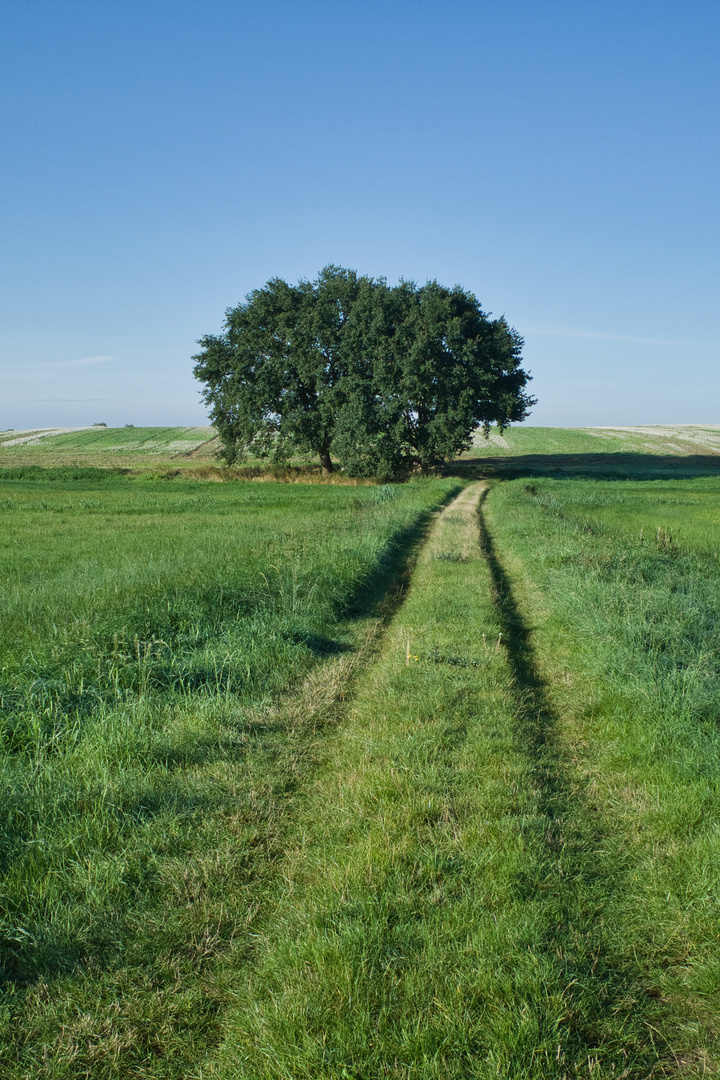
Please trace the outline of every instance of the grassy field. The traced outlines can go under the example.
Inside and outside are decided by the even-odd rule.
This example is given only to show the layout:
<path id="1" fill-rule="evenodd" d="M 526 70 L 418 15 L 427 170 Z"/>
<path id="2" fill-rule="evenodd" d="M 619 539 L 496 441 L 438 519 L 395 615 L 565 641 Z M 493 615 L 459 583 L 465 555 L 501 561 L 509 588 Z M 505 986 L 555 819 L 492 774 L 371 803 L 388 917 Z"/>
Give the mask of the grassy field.
<path id="1" fill-rule="evenodd" d="M 505 623 L 495 600 L 491 569 L 478 533 L 478 487 L 468 489 L 442 516 L 425 550 L 408 599 L 389 634 L 379 661 L 360 681 L 353 705 L 307 798 L 315 810 L 296 842 L 288 875 L 291 884 L 260 936 L 258 962 L 239 984 L 238 998 L 221 1051 L 203 1076 L 224 1078 L 439 1078 L 564 1076 L 588 1060 L 588 1032 L 570 1021 L 565 958 L 547 947 L 568 888 L 554 884 L 554 857 L 547 844 L 548 810 L 535 756 L 533 733 L 522 730 L 527 708 L 501 639 Z M 582 1004 L 587 1013 L 596 1004 L 591 990 Z"/>
<path id="2" fill-rule="evenodd" d="M 717 825 L 720 809 L 720 646 L 718 540 L 720 483 L 714 478 L 681 482 L 617 483 L 541 479 L 498 486 L 488 502 L 487 517 L 507 602 L 513 605 L 518 674 L 538 702 L 544 729 L 537 759 L 553 761 L 548 800 L 563 840 L 558 879 L 574 881 L 565 923 L 575 941 L 568 953 L 568 974 L 587 986 L 587 957 L 594 956 L 593 979 L 606 987 L 609 1015 L 598 1031 L 598 1075 L 607 1075 L 614 1016 L 645 1024 L 645 1061 L 638 1045 L 623 1035 L 624 1051 L 637 1047 L 639 1055 L 628 1076 L 703 1076 L 720 1074 L 718 928 L 720 889 L 720 842 Z M 594 900 L 584 913 L 575 899 L 585 892 Z"/>
<path id="3" fill-rule="evenodd" d="M 675 468 L 720 468 L 720 426 L 691 425 L 620 428 L 547 429 L 522 425 L 510 428 L 501 436 L 493 429 L 488 440 L 478 433 L 473 449 L 463 458 L 467 462 L 507 463 L 516 469 L 530 466 L 572 470 L 584 463 L 596 471 L 602 464 L 615 471 L 623 468 L 631 474 L 640 454 L 649 466 L 648 459 L 655 458 L 655 468 Z M 216 458 L 221 445 L 212 427 L 94 428 L 51 433 L 55 430 L 19 432 L 0 432 L 0 467 L 63 467 L 82 466 L 144 471 L 178 471 L 204 478 L 211 467 L 218 470 L 215 478 L 221 478 L 222 463 Z M 292 459 L 294 465 L 319 473 L 319 465 L 311 454 Z M 246 462 L 246 474 L 252 479 L 265 464 L 257 461 Z M 243 476 L 243 469 L 234 469 L 229 475 Z"/>
<path id="4" fill-rule="evenodd" d="M 322 739 L 328 706 L 378 632 L 378 602 L 403 568 L 431 510 L 458 485 L 436 480 L 399 488 L 337 488 L 278 485 L 170 485 L 117 479 L 62 479 L 1 481 L 0 581 L 4 603 L 0 637 L 1 804 L 3 985 L 0 1075 L 4 1077 L 182 1077 L 218 1037 L 219 1017 L 228 997 L 224 968 L 249 950 L 255 920 L 272 895 L 284 820 Z M 305 686 L 293 708 L 277 709 L 279 694 Z"/>
<path id="5" fill-rule="evenodd" d="M 286 872 L 286 890 L 260 934 L 256 962 L 240 976 L 223 1046 L 202 1077 L 295 1078 L 520 1078 L 706 1076 L 720 1072 L 717 1019 L 720 1012 L 717 922 L 720 893 L 718 683 L 720 583 L 714 527 L 720 482 L 609 484 L 548 480 L 497 485 L 477 518 L 473 487 L 445 512 L 432 536 L 378 661 L 359 681 L 353 703 L 310 788 Z M 678 504 L 702 510 L 685 548 L 670 538 L 669 521 Z"/>
<path id="6" fill-rule="evenodd" d="M 680 1078 L 720 1075 L 718 916 L 720 912 L 720 563 L 720 458 L 707 448 L 690 452 L 582 449 L 588 433 L 525 429 L 513 452 L 465 459 L 454 477 L 390 487 L 172 483 L 88 467 L 0 471 L 0 577 L 6 614 L 0 627 L 0 718 L 3 724 L 2 919 L 5 964 L 0 1065 L 3 1080 L 103 1078 L 154 1080 L 362 1080 Z"/>

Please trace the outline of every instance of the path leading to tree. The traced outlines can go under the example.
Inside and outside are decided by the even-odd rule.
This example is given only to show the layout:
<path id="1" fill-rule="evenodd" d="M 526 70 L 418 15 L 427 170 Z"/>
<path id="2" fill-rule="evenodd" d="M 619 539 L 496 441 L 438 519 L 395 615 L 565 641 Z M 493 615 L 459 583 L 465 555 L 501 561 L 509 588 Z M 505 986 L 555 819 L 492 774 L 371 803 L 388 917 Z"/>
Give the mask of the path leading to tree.
<path id="1" fill-rule="evenodd" d="M 232 989 L 236 999 L 220 1053 L 201 1071 L 202 1078 L 433 1078 L 633 1077 L 639 1080 L 674 1072 L 674 1060 L 661 1036 L 665 1007 L 642 994 L 642 957 L 604 952 L 602 926 L 622 882 L 606 863 L 603 831 L 585 797 L 571 746 L 564 745 L 550 696 L 535 663 L 531 636 L 482 516 L 483 483 L 468 486 L 439 517 L 420 556 L 407 599 L 394 618 L 376 661 L 360 674 L 349 706 L 303 799 L 284 859 L 282 891 Z"/>
<path id="2" fill-rule="evenodd" d="M 128 1075 L 147 1080 L 375 1080 L 627 1078 L 712 1075 L 713 1063 L 683 1019 L 688 997 L 663 995 L 651 981 L 651 936 L 638 933 L 632 902 L 648 847 L 623 851 L 623 838 L 638 828 L 634 807 L 603 802 L 589 780 L 582 722 L 569 723 L 545 652 L 538 651 L 541 602 L 531 595 L 526 548 L 539 544 L 541 517 L 530 530 L 502 510 L 516 489 L 534 506 L 535 487 L 507 484 L 492 492 L 481 482 L 469 485 L 433 519 L 430 509 L 412 521 L 365 606 L 350 617 L 353 633 L 291 693 L 242 717 L 229 699 L 227 741 L 212 754 L 187 755 L 149 823 L 163 839 L 155 863 L 154 892 L 133 917 L 137 921 L 98 1008 L 96 966 L 59 973 L 40 1001 L 49 1031 L 61 1033 L 52 1059 L 19 1034 L 8 1077 L 113 1078 Z M 148 925 L 160 948 L 153 983 L 143 946 Z M 196 699 L 190 699 L 187 724 L 202 721 Z M 125 716 L 114 737 L 125 748 L 129 730 Z M 193 843 L 177 848 L 190 820 Z M 171 898 L 173 909 L 152 906 L 153 898 Z M 620 773 L 611 777 L 614 789 L 627 781 Z"/>

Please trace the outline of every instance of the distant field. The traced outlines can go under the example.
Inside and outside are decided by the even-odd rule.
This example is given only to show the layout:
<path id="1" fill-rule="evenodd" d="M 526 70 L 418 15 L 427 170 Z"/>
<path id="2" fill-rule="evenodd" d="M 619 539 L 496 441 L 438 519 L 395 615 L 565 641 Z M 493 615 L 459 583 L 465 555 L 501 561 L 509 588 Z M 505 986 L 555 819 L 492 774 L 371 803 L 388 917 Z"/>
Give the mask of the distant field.
<path id="1" fill-rule="evenodd" d="M 137 469 L 189 469 L 222 463 L 217 457 L 221 443 L 212 427 L 96 428 L 0 432 L 0 466 L 71 466 L 75 465 Z M 720 425 L 684 425 L 616 428 L 558 428 L 521 426 L 508 428 L 501 437 L 494 429 L 487 440 L 478 432 L 473 449 L 465 456 L 465 460 L 490 459 L 495 461 L 507 458 L 556 455 L 612 456 L 631 455 L 674 457 L 678 458 L 720 456 Z M 299 455 L 296 464 L 316 464 L 313 455 Z M 258 467 L 261 462 L 247 462 Z"/>
<path id="2" fill-rule="evenodd" d="M 25 465 L 56 466 L 77 465 L 136 467 L 144 468 L 168 465 L 175 467 L 214 461 L 219 446 L 215 431 L 210 427 L 162 427 L 96 428 L 63 431 L 57 434 L 41 432 L 0 432 L 0 466 Z"/>
<path id="3" fill-rule="evenodd" d="M 666 425 L 656 426 L 578 428 L 561 428 L 522 426 L 510 427 L 501 436 L 493 429 L 487 441 L 481 432 L 476 435 L 471 456 L 486 457 L 497 457 L 521 455 L 533 455 L 626 454 L 630 453 L 671 455 L 671 456 L 720 454 L 720 425 Z"/>

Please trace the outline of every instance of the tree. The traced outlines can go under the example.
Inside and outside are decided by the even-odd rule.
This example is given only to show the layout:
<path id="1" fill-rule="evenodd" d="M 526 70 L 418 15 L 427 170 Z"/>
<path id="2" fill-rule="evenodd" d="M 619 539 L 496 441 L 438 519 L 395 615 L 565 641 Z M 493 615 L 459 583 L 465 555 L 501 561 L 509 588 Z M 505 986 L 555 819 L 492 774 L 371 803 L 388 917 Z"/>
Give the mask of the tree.
<path id="1" fill-rule="evenodd" d="M 374 292 L 372 312 L 366 312 L 364 319 L 355 319 L 348 332 L 363 335 L 370 381 L 357 385 L 353 405 L 338 416 L 335 444 L 347 471 L 393 478 L 418 466 L 424 474 L 470 447 L 474 431 L 481 425 L 487 432 L 493 422 L 503 429 L 508 423 L 524 419 L 535 400 L 524 391 L 530 376 L 521 368 L 522 338 L 501 318 L 492 320 L 481 308 L 474 295 L 458 287 L 448 289 L 433 281 L 420 288 L 410 281 Z"/>
<path id="2" fill-rule="evenodd" d="M 195 376 L 206 384 L 202 395 L 210 408 L 210 418 L 218 429 L 228 463 L 247 451 L 282 460 L 293 447 L 318 453 L 324 471 L 334 471 L 330 453 L 341 396 L 341 383 L 348 380 L 351 364 L 346 347 L 347 325 L 359 297 L 373 287 L 373 282 L 341 267 L 327 266 L 315 282 L 302 281 L 295 287 L 276 277 L 226 313 L 224 334 L 201 338 L 202 352 L 195 357 Z"/>
<path id="3" fill-rule="evenodd" d="M 276 278 L 227 313 L 223 335 L 202 337 L 195 368 L 229 463 L 246 451 L 282 459 L 293 447 L 317 452 L 325 472 L 333 470 L 331 451 L 340 457 L 348 474 L 398 478 L 418 466 L 424 474 L 469 447 L 476 427 L 497 423 L 500 428 L 525 417 L 534 400 L 524 392 L 530 376 L 520 367 L 522 340 L 503 318 L 491 320 L 474 296 L 458 287 L 448 289 L 433 281 L 421 287 L 409 281 L 390 288 L 384 280 L 367 278 L 337 266 L 327 266 L 315 282 L 302 281 L 294 287 Z"/>

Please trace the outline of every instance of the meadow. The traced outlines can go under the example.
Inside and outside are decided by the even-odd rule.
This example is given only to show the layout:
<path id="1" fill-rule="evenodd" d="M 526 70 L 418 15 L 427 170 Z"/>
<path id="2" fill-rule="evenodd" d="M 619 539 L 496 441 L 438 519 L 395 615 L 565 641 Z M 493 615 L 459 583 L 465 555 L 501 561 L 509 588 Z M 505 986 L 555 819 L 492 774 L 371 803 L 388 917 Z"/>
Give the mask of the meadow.
<path id="1" fill-rule="evenodd" d="M 707 1076 L 718 1074 L 720 975 L 717 960 L 720 796 L 718 502 L 720 481 L 608 483 L 547 479 L 499 484 L 479 499 L 473 485 L 443 513 L 422 555 L 411 589 L 376 664 L 359 679 L 351 710 L 308 797 L 315 809 L 290 860 L 293 885 L 261 932 L 257 961 L 241 980 L 220 1051 L 206 1075 L 221 1078 L 339 1077 L 486 1078 Z M 680 514 L 686 522 L 683 544 L 672 531 Z"/>
<path id="2" fill-rule="evenodd" d="M 584 1001 L 577 1014 L 593 1033 L 597 1075 L 611 1075 L 612 1045 L 627 1056 L 628 1076 L 696 1076 L 717 1074 L 719 1066 L 717 1019 L 720 1009 L 717 927 L 720 878 L 717 823 L 720 793 L 720 667 L 718 541 L 720 483 L 715 477 L 681 481 L 611 482 L 535 479 L 499 485 L 488 502 L 486 516 L 508 618 L 517 674 L 537 709 L 535 754 L 543 771 L 556 854 L 558 883 L 569 880 L 563 917 L 550 941 L 566 958 L 572 997 Z M 587 1010 L 593 987 L 601 987 L 605 1005 Z"/>
<path id="3" fill-rule="evenodd" d="M 356 657 L 372 646 L 380 602 L 405 565 L 430 513 L 458 484 L 442 480 L 395 488 L 140 483 L 117 477 L 67 479 L 60 475 L 0 482 L 2 619 L 0 630 L 0 721 L 2 725 L 2 883 L 3 993 L 1 1071 L 2 1077 L 143 1075 L 182 1077 L 216 1033 L 224 996 L 223 966 L 229 954 L 248 949 L 254 918 L 263 909 L 292 792 L 313 757 L 340 670 L 348 677 Z M 309 699 L 286 714 L 272 709 L 281 694 L 303 686 L 316 667 L 325 670 L 324 680 L 305 689 Z"/>
<path id="4" fill-rule="evenodd" d="M 386 487 L 151 479 L 149 472 L 26 466 L 0 472 L 0 577 L 5 615 L 0 632 L 0 715 L 3 726 L 3 883 L 0 901 L 5 964 L 0 1060 L 2 1077 L 302 1080 L 449 1080 L 694 1077 L 720 1075 L 718 920 L 720 900 L 720 562 L 720 458 L 711 447 L 629 451 L 625 437 L 603 456 L 583 448 L 588 432 L 520 429 L 513 453 L 467 455 L 446 478 Z"/>

